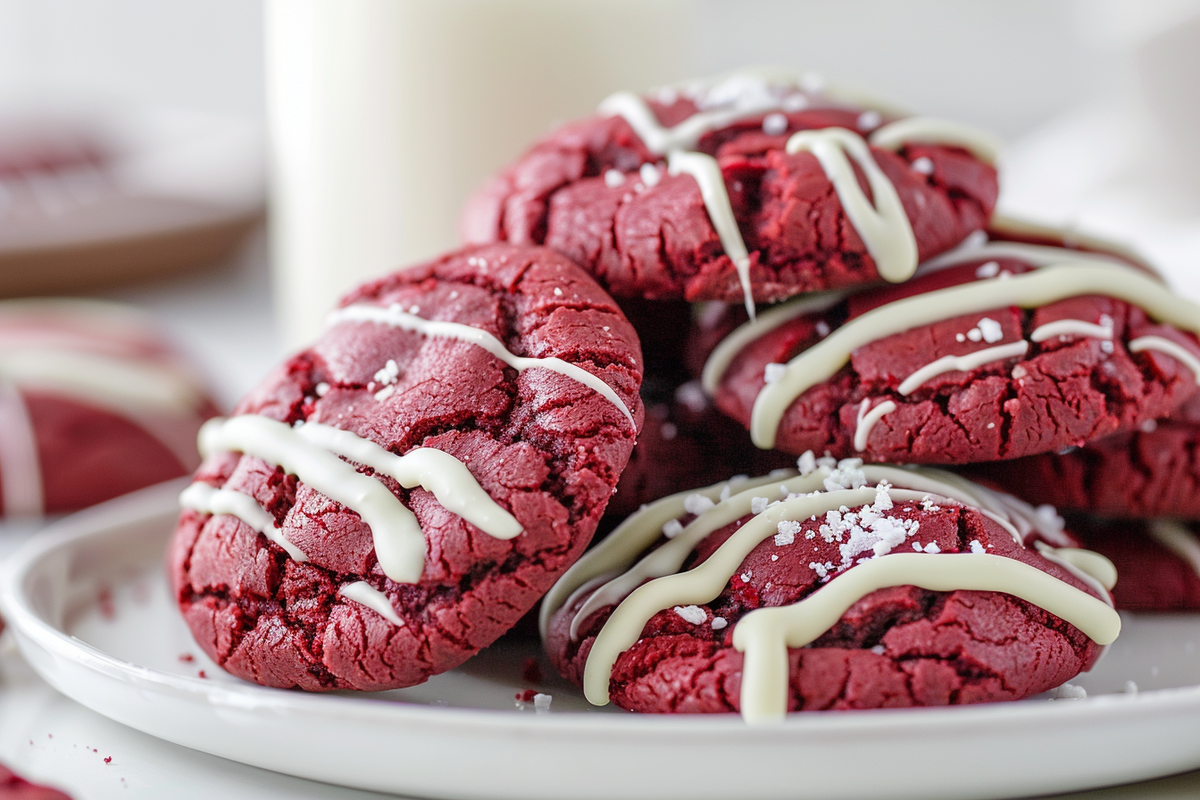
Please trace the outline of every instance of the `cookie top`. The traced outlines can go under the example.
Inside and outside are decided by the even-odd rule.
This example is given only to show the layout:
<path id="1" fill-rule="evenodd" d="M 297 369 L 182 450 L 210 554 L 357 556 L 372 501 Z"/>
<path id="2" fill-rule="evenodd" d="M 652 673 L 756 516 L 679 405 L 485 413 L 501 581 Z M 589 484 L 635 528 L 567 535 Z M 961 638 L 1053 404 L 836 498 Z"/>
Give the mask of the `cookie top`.
<path id="1" fill-rule="evenodd" d="M 996 201 L 995 139 L 964 126 L 877 109 L 845 95 L 784 76 L 747 71 L 664 89 L 647 98 L 623 91 L 602 102 L 597 114 L 554 130 L 472 197 L 462 217 L 463 237 L 470 242 L 542 242 L 583 265 L 617 296 L 735 301 L 748 307 L 815 290 L 908 279 L 920 261 L 950 249 L 987 222 Z"/>
<path id="2" fill-rule="evenodd" d="M 191 471 L 199 461 L 194 436 L 203 421 L 218 412 L 194 366 L 167 344 L 157 324 L 135 308 L 91 300 L 33 299 L 0 301 L 0 515 L 17 517 L 75 510 Z"/>
<path id="3" fill-rule="evenodd" d="M 671 496 L 638 513 L 580 561 L 553 589 L 543 604 L 543 630 L 551 656 L 564 675 L 581 683 L 589 700 L 644 711 L 740 711 L 750 721 L 771 720 L 797 709 L 972 702 L 1028 696 L 1055 686 L 1089 666 L 1121 628 L 1107 596 L 1116 574 L 1104 558 L 1075 548 L 1057 518 L 944 472 L 863 465 L 857 458 L 836 463 L 806 454 L 802 469 Z M 846 682 L 846 670 L 857 671 L 856 680 Z"/>
<path id="4" fill-rule="evenodd" d="M 1178 296 L 1150 272 L 1116 255 L 1014 241 L 998 230 L 923 264 L 918 277 L 906 283 L 849 296 L 833 293 L 797 299 L 765 312 L 726 336 L 705 364 L 704 383 L 719 408 L 748 426 L 755 444 L 799 454 L 807 450 L 879 461 L 958 464 L 1013 458 L 1080 445 L 1166 415 L 1196 392 L 1200 370 L 1200 307 Z"/>
<path id="5" fill-rule="evenodd" d="M 1069 510 L 1086 511 L 1124 518 L 1169 516 L 1175 518 L 1200 519 L 1200 397 L 1194 397 L 1166 418 L 1144 422 L 1137 430 L 1108 437 L 1082 447 L 1010 461 L 973 465 L 970 472 L 1032 502 L 1047 503 Z"/>
<path id="6" fill-rule="evenodd" d="M 381 689 L 412 685 L 458 664 L 505 632 L 579 555 L 593 534 L 635 441 L 641 422 L 641 355 L 636 336 L 609 296 L 577 266 L 545 248 L 499 245 L 463 250 L 369 283 L 345 297 L 315 345 L 289 359 L 238 405 L 234 417 L 208 424 L 200 436 L 207 458 L 183 498 L 184 509 L 170 555 L 178 602 L 201 647 L 230 673 L 267 685 L 311 689 Z"/>

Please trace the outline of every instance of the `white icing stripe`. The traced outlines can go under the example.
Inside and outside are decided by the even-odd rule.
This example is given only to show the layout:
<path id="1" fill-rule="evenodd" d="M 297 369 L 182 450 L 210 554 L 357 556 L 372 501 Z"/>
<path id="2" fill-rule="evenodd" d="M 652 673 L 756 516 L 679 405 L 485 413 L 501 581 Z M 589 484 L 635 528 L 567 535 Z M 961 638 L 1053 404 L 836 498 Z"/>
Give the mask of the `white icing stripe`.
<path id="1" fill-rule="evenodd" d="M 62 393 L 83 399 L 90 403 L 103 402 L 123 408 L 175 412 L 190 412 L 204 404 L 203 395 L 196 386 L 173 369 L 159 363 L 92 353 L 78 353 L 36 348 L 22 348 L 16 351 L 0 352 L 0 374 L 20 385 Z"/>
<path id="2" fill-rule="evenodd" d="M 569 633 L 576 639 L 584 622 L 594 612 L 621 601 L 643 582 L 677 572 L 697 545 L 712 532 L 752 513 L 754 497 L 786 492 L 790 494 L 805 494 L 822 489 L 832 470 L 824 467 L 801 477 L 792 469 L 736 484 L 738 491 L 694 519 L 668 542 L 644 555 L 635 565 L 634 560 L 660 538 L 663 524 L 685 516 L 685 499 L 697 493 L 716 502 L 731 484 L 726 482 L 702 489 L 678 493 L 650 504 L 626 519 L 617 529 L 583 557 L 563 576 L 543 601 L 541 623 L 545 638 L 549 617 L 600 576 L 618 573 L 587 599 L 574 616 Z M 926 468 L 918 470 L 876 465 L 861 466 L 865 479 L 876 484 L 886 482 L 898 488 L 912 490 L 976 508 L 1004 528 L 1018 545 L 1024 546 L 1025 537 L 1034 530 L 1052 541 L 1070 542 L 1061 536 L 1061 520 L 1055 530 L 1049 530 L 1031 506 L 1002 493 L 992 491 L 949 472 Z"/>
<path id="3" fill-rule="evenodd" d="M 1196 574 L 1200 577 L 1200 543 L 1195 534 L 1178 522 L 1160 519 L 1152 521 L 1147 529 L 1150 537 L 1188 563 Z"/>
<path id="4" fill-rule="evenodd" d="M 779 100 L 766 96 L 729 107 L 697 112 L 673 127 L 664 128 L 644 99 L 635 93 L 622 91 L 603 100 L 598 109 L 601 114 L 623 117 L 649 150 L 659 156 L 678 150 L 691 150 L 706 133 L 725 127 L 741 119 L 781 108 Z"/>
<path id="5" fill-rule="evenodd" d="M 253 497 L 238 491 L 217 488 L 202 482 L 196 482 L 187 487 L 181 494 L 179 500 L 182 507 L 207 514 L 231 516 L 241 521 L 284 549 L 294 561 L 307 562 L 308 556 L 286 538 L 271 514 L 261 507 Z"/>
<path id="6" fill-rule="evenodd" d="M 741 325 L 719 343 L 705 363 L 702 375 L 702 386 L 709 395 L 715 394 L 718 385 L 734 359 L 742 349 L 752 341 L 790 321 L 802 316 L 827 310 L 838 303 L 848 295 L 847 291 L 830 291 L 804 295 L 772 307 L 758 315 L 757 319 Z"/>
<path id="7" fill-rule="evenodd" d="M 44 499 L 39 456 L 35 433 L 24 402 L 16 386 L 0 377 L 0 487 L 4 516 L 9 517 L 39 516 L 44 512 Z"/>
<path id="8" fill-rule="evenodd" d="M 1041 556 L 1065 569 L 1092 589 L 1112 607 L 1113 604 L 1108 594 L 1116 585 L 1118 576 L 1115 566 L 1110 560 L 1096 552 L 1072 547 L 1054 547 L 1039 541 L 1034 545 Z"/>
<path id="9" fill-rule="evenodd" d="M 1153 278 L 1131 269 L 1092 263 L 1068 263 L 1008 278 L 982 280 L 908 297 L 874 309 L 850 321 L 791 360 L 777 380 L 764 386 L 756 399 L 751 416 L 751 436 L 758 448 L 773 449 L 778 426 L 785 409 L 809 388 L 831 377 L 847 362 L 855 349 L 909 329 L 958 316 L 1012 306 L 1037 307 L 1072 297 L 1095 294 L 1112 297 L 1143 308 L 1152 318 L 1194 333 L 1200 333 L 1200 307 L 1175 294 Z M 1151 348 L 1159 337 L 1143 337 L 1141 347 Z M 1162 340 L 1185 355 L 1191 356 L 1176 344 Z M 1200 376 L 1200 362 L 1192 359 Z"/>
<path id="10" fill-rule="evenodd" d="M 358 581 L 340 586 L 339 594 L 374 611 L 396 626 L 403 627 L 407 624 L 396 612 L 388 597 L 370 584 L 364 581 Z"/>
<path id="11" fill-rule="evenodd" d="M 751 624 L 751 629 L 771 624 L 769 619 L 787 625 L 788 640 L 776 648 L 783 657 L 782 676 L 787 677 L 786 646 L 802 647 L 832 626 L 848 607 L 871 591 L 889 586 L 914 584 L 937 591 L 980 588 L 1019 596 L 1065 618 L 1101 644 L 1109 643 L 1119 630 L 1119 618 L 1109 606 L 1085 593 L 1014 559 L 974 554 L 936 555 L 886 555 L 850 568 L 802 603 L 765 615 L 767 621 Z M 594 640 L 584 671 L 584 693 L 592 704 L 607 704 L 610 672 L 619 655 L 635 643 L 652 615 L 672 606 L 709 603 L 718 595 L 752 549 L 777 531 L 779 523 L 786 520 L 802 521 L 841 507 L 856 508 L 876 500 L 876 489 L 868 487 L 798 496 L 773 505 L 738 528 L 711 556 L 690 571 L 658 577 L 635 588 L 615 609 Z M 735 646 L 746 651 L 748 642 L 761 658 L 760 645 L 770 645 L 762 630 L 739 635 L 735 627 Z M 743 710 L 748 707 L 744 699 L 761 691 L 761 676 L 750 674 L 749 659 L 743 682 Z M 920 501 L 926 493 L 892 488 L 890 496 L 897 501 Z M 953 558 L 952 569 L 945 572 L 928 566 L 928 558 Z M 897 558 L 903 559 L 887 567 L 873 567 L 851 578 L 866 566 Z M 982 560 L 1019 565 L 1016 569 L 1006 566 L 976 567 Z M 982 569 L 990 582 L 978 588 L 973 582 Z M 797 641 L 794 626 L 801 626 L 804 641 Z M 872 585 L 871 579 L 882 575 L 888 582 Z M 739 627 L 754 615 L 767 610 L 762 608 L 744 617 Z M 839 589 L 820 598 L 840 581 L 845 581 Z M 1004 580 L 994 580 L 999 570 Z M 674 540 L 660 549 L 675 546 Z"/>
<path id="12" fill-rule="evenodd" d="M 927 260 L 920 265 L 918 273 L 923 275 L 943 269 L 975 261 L 1006 259 L 1016 260 L 1035 267 L 1045 267 L 1065 263 L 1089 263 L 1129 267 L 1126 261 L 1114 255 L 1100 252 L 1083 252 L 1069 248 L 1004 241 L 985 241 L 981 244 L 971 237 L 967 237 L 964 243 L 954 249 Z"/>
<path id="13" fill-rule="evenodd" d="M 870 144 L 881 149 L 898 150 L 908 142 L 961 147 L 985 163 L 994 163 L 1001 148 L 1001 141 L 991 133 L 953 122 L 923 117 L 909 117 L 885 125 L 875 130 L 869 137 Z"/>
<path id="14" fill-rule="evenodd" d="M 1119 616 L 1108 604 L 1030 565 L 1011 558 L 986 554 L 928 554 L 902 553 L 883 556 L 855 566 L 795 605 L 756 609 L 740 619 L 733 632 L 733 647 L 745 653 L 742 677 L 741 710 L 744 718 L 751 723 L 775 721 L 786 716 L 788 685 L 788 648 L 799 648 L 809 644 L 834 625 L 853 604 L 871 592 L 893 586 L 908 585 L 939 592 L 962 590 L 1000 592 L 1023 599 L 1069 622 L 1102 647 L 1117 639 L 1122 624 Z"/>
<path id="15" fill-rule="evenodd" d="M 955 371 L 969 371 L 992 362 L 1022 356 L 1028 351 L 1028 341 L 1020 341 L 999 345 L 959 356 L 948 355 L 938 359 L 916 370 L 901 383 L 897 391 L 903 396 L 909 395 L 926 382 L 933 378 L 945 373 Z"/>
<path id="16" fill-rule="evenodd" d="M 742 289 L 745 307 L 751 320 L 755 319 L 756 311 L 749 271 L 750 259 L 736 219 L 734 215 L 722 173 L 716 159 L 709 155 L 697 152 L 673 152 L 669 155 L 668 170 L 671 175 L 687 174 L 692 176 L 699 187 L 709 217 L 727 255 L 734 263 Z"/>
<path id="17" fill-rule="evenodd" d="M 854 438 L 854 446 L 857 451 L 861 451 L 866 448 L 869 435 L 874 426 L 883 416 L 896 410 L 897 406 L 892 400 L 886 400 L 873 408 L 870 408 L 871 398 L 867 398 L 862 401 L 857 417 L 856 431 Z"/>
<path id="18" fill-rule="evenodd" d="M 861 237 L 881 277 L 889 282 L 901 282 L 911 277 L 916 270 L 918 258 L 917 244 L 911 225 L 895 187 L 876 163 L 864 139 L 856 133 L 843 128 L 827 128 L 797 132 L 789 139 L 785 149 L 789 153 L 808 151 L 816 157 L 834 188 L 848 218 Z M 862 169 L 873 197 L 873 204 L 861 189 L 850 158 Z"/>
<path id="19" fill-rule="evenodd" d="M 1060 336 L 1074 336 L 1091 337 L 1109 340 L 1113 339 L 1113 330 L 1111 325 L 1106 326 L 1075 319 L 1063 319 L 1041 325 L 1031 333 L 1030 340 L 1034 342 L 1040 342 Z"/>
<path id="20" fill-rule="evenodd" d="M 294 430 L 303 438 L 351 461 L 371 467 L 375 472 L 394 478 L 404 489 L 420 486 L 433 493 L 443 507 L 460 516 L 486 533 L 498 539 L 511 539 L 522 533 L 522 526 L 511 514 L 496 504 L 477 482 L 466 466 L 454 456 L 433 448 L 415 448 L 402 456 L 397 456 L 371 441 L 344 430 L 318 423 L 307 423 Z"/>
<path id="21" fill-rule="evenodd" d="M 484 494 L 467 470 L 451 467 L 450 456 L 432 457 L 418 450 L 415 458 L 397 456 L 352 434 L 312 422 L 296 428 L 262 416 L 247 415 L 224 420 L 211 420 L 202 427 L 199 438 L 201 452 L 206 455 L 220 451 L 241 452 L 271 463 L 298 477 L 304 483 L 360 515 L 371 530 L 378 562 L 386 575 L 398 583 L 418 583 L 423 572 L 426 539 L 413 513 L 381 482 L 338 457 L 339 452 L 395 478 L 406 488 L 421 484 L 448 508 L 464 509 L 471 519 L 489 524 L 485 532 L 498 538 L 510 538 L 520 532 L 520 524 Z"/>
<path id="22" fill-rule="evenodd" d="M 359 304 L 337 309 L 328 316 L 330 325 L 345 322 L 370 322 L 389 326 L 431 337 L 447 338 L 478 346 L 519 372 L 532 368 L 543 368 L 559 373 L 584 385 L 601 395 L 622 412 L 632 427 L 637 428 L 633 415 L 613 389 L 599 377 L 578 366 L 556 357 L 536 358 L 515 356 L 496 337 L 484 330 L 460 323 L 430 320 L 406 312 L 397 305 L 387 307 Z"/>
<path id="23" fill-rule="evenodd" d="M 1175 359 L 1184 365 L 1192 372 L 1197 383 L 1200 384 L 1200 360 L 1185 348 L 1173 341 L 1159 336 L 1150 335 L 1131 340 L 1128 344 L 1128 350 L 1133 353 L 1149 350 L 1159 351 Z"/>

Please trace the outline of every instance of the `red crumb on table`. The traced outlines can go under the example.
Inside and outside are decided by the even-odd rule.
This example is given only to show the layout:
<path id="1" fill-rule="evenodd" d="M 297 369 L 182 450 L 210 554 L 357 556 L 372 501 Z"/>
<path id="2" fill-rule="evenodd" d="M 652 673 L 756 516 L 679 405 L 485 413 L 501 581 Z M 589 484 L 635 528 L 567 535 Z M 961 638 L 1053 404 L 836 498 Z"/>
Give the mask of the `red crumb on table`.
<path id="1" fill-rule="evenodd" d="M 111 756 L 109 756 L 104 758 L 104 762 L 107 764 L 111 764 L 112 760 L 113 760 Z"/>
<path id="2" fill-rule="evenodd" d="M 543 674 L 539 663 L 535 657 L 528 657 L 523 661 L 522 668 L 522 680 L 527 683 L 537 684 L 542 682 L 543 678 Z"/>
<path id="3" fill-rule="evenodd" d="M 115 607 L 111 587 L 103 586 L 98 590 L 97 602 L 101 615 L 108 620 L 114 619 L 115 615 Z"/>
<path id="4" fill-rule="evenodd" d="M 202 679 L 207 679 L 207 676 L 205 670 L 200 670 L 198 673 L 198 677 Z"/>
<path id="5" fill-rule="evenodd" d="M 185 663 L 193 663 L 195 659 L 193 655 L 189 653 L 184 653 L 179 656 L 179 661 Z"/>
<path id="6" fill-rule="evenodd" d="M 518 702 L 527 703 L 532 702 L 534 697 L 538 693 L 534 690 L 528 689 L 515 694 L 515 698 Z"/>

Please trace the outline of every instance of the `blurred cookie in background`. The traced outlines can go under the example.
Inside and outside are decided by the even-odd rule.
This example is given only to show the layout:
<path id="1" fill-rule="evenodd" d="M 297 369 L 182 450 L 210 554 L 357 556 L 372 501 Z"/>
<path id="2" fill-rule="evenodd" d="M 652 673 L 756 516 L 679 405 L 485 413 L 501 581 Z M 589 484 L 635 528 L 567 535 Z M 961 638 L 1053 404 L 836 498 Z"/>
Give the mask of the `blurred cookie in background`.
<path id="1" fill-rule="evenodd" d="M 0 301 L 0 518 L 18 518 L 73 511 L 152 484 L 187 474 L 199 464 L 196 435 L 201 423 L 219 412 L 195 369 L 167 343 L 154 321 L 136 309 L 111 303 L 76 299 L 32 299 Z"/>

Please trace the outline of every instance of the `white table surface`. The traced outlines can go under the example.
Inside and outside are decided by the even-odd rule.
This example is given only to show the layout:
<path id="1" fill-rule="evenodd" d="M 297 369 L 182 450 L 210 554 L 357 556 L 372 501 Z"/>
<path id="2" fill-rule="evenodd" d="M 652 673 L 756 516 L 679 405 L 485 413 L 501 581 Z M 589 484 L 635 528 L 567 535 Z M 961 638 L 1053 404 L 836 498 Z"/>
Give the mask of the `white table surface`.
<path id="1" fill-rule="evenodd" d="M 79 800 L 230 797 L 264 800 L 279 798 L 365 798 L 384 796 L 296 779 L 231 762 L 158 740 L 97 715 L 52 690 L 25 665 L 8 636 L 0 639 L 0 761 L 26 777 L 61 787 Z M 1200 203 L 1179 202 L 1175 186 L 1164 189 L 1159 171 L 1138 169 L 1136 132 L 1121 124 L 1123 109 L 1114 104 L 1075 112 L 1012 148 L 1006 163 L 1004 209 L 1072 223 L 1130 241 L 1155 259 L 1185 294 L 1200 298 Z M 227 267 L 169 282 L 107 291 L 98 296 L 133 303 L 155 313 L 180 342 L 206 369 L 218 397 L 228 407 L 280 358 L 273 320 L 265 236 L 259 236 Z M 1188 798 L 1200 796 L 1200 772 L 1141 784 L 1071 795 L 1092 800 L 1130 798 Z M 30 532 L 30 527 L 0 526 L 0 558 Z M 1121 170 L 1092 168 L 1088 164 L 1116 162 Z M 1060 155 L 1069 150 L 1072 155 L 1064 172 Z"/>

